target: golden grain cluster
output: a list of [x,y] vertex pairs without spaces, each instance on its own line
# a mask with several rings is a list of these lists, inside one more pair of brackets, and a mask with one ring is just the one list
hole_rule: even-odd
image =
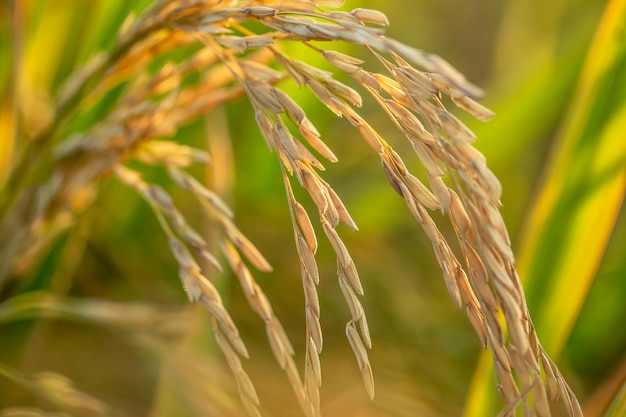
[[[292,79],[301,89],[309,89],[320,102],[340,118],[345,118],[380,159],[382,171],[430,240],[453,303],[465,311],[484,348],[493,352],[498,391],[506,405],[502,415],[513,415],[519,406],[527,416],[550,416],[549,398],[561,397],[572,416],[582,415],[574,394],[540,345],[527,309],[504,222],[499,213],[501,186],[473,145],[474,135],[446,107],[455,105],[480,120],[489,120],[491,112],[476,102],[482,92],[442,59],[385,37],[382,27],[389,25],[384,14],[376,10],[328,11],[341,5],[343,1],[217,0],[169,0],[155,2],[144,14],[127,20],[113,49],[94,58],[81,72],[74,75],[60,94],[54,121],[41,130],[17,162],[0,203],[0,282],[31,267],[52,240],[69,227],[97,195],[99,183],[113,175],[148,201],[167,236],[171,252],[179,266],[179,277],[190,301],[201,304],[211,316],[215,337],[236,380],[244,404],[252,416],[258,414],[259,397],[239,358],[248,356],[247,349],[221,297],[203,267],[222,269],[222,257],[237,277],[250,306],[264,322],[269,343],[279,366],[285,371],[305,415],[320,416],[321,355],[323,343],[317,287],[320,280],[316,256],[318,240],[313,224],[318,223],[336,255],[338,284],[351,313],[345,328],[369,397],[374,397],[374,375],[367,355],[372,343],[361,298],[364,294],[357,267],[337,228],[340,223],[356,231],[357,227],[338,195],[323,177],[324,161],[338,162],[330,146],[332,139],[323,137],[296,101],[278,86],[283,79]],[[208,153],[166,140],[180,127],[228,101],[244,95],[253,107],[257,124],[270,150],[279,156],[301,270],[306,312],[306,348],[303,375],[297,367],[295,352],[281,324],[244,260],[260,271],[271,271],[271,266],[236,226],[229,207],[212,191],[185,171],[194,163],[211,163]],[[212,253],[202,236],[190,225],[162,186],[146,182],[140,173],[126,165],[132,161],[164,167],[175,185],[195,196],[219,235],[221,255]],[[376,101],[415,152],[403,158],[418,158],[426,171],[422,180],[408,170],[400,154],[357,112],[364,99]],[[79,104],[90,105],[123,81],[129,83],[113,109],[86,131],[66,132],[65,123]],[[195,44],[203,46],[183,61],[167,64],[149,78],[145,69],[156,56]],[[329,62],[326,70],[289,57],[281,46],[289,42],[302,43]],[[338,41],[358,45],[370,51],[371,63],[329,48]],[[454,228],[460,251],[454,251],[437,227],[448,218]],[[295,196],[293,186],[303,187],[316,207],[316,213],[308,213]],[[183,83],[190,75],[202,73],[199,83]],[[255,33],[248,24],[256,20],[264,30]],[[352,87],[338,79],[337,74],[348,74]],[[374,62],[384,73],[368,71]],[[34,158],[43,161],[36,166],[28,163]]]

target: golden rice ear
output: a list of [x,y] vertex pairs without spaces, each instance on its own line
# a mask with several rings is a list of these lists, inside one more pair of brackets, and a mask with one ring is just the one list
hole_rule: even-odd
[[[316,257],[318,245],[328,244],[336,257],[338,285],[348,309],[346,335],[368,396],[374,398],[374,378],[368,352],[373,343],[361,298],[367,293],[354,259],[342,237],[341,223],[353,231],[359,230],[341,197],[324,178],[322,159],[339,162],[329,143],[296,100],[276,84],[288,78],[309,92],[334,115],[347,121],[380,160],[382,171],[430,241],[446,287],[454,304],[465,312],[483,347],[491,350],[505,415],[523,406],[528,415],[550,416],[549,398],[561,397],[571,417],[582,415],[577,398],[539,343],[515,267],[510,239],[499,211],[502,186],[472,143],[477,137],[443,104],[450,102],[479,120],[489,120],[494,114],[476,101],[484,94],[444,59],[386,37],[383,30],[390,23],[383,12],[362,8],[346,11],[324,9],[342,7],[343,0],[185,1],[156,1],[141,15],[127,18],[111,51],[97,56],[59,91],[58,106],[49,123],[26,145],[0,198],[0,282],[35,265],[58,235],[72,226],[95,198],[100,184],[111,174],[149,203],[167,239],[171,255],[178,266],[180,282],[190,302],[201,304],[210,316],[216,342],[231,370],[244,406],[252,416],[260,416],[260,399],[240,360],[250,353],[209,272],[222,271],[222,261],[179,208],[179,202],[161,185],[146,181],[135,164],[163,167],[174,184],[197,199],[216,237],[216,243],[251,308],[262,321],[273,356],[290,383],[304,414],[314,417],[321,415],[320,387],[322,382],[321,352],[324,344],[319,293],[320,271]],[[299,260],[304,300],[305,346],[303,378],[295,363],[295,351],[269,300],[249,269],[271,272],[271,264],[236,225],[233,212],[217,194],[185,171],[195,163],[211,163],[207,152],[173,142],[172,137],[179,127],[199,118],[216,107],[244,95],[251,103],[260,132],[279,162]],[[105,115],[82,132],[71,132],[74,113],[104,98],[115,101]],[[387,140],[359,112],[365,98],[376,103],[398,132]],[[324,59],[328,67],[320,68],[290,57],[280,45],[296,41]],[[371,54],[367,60],[325,48],[330,41],[359,45]],[[160,66],[161,60],[180,51],[201,47],[189,56]],[[394,150],[396,136],[407,141],[413,151],[403,156]],[[449,242],[439,228],[443,221],[451,225],[459,245]],[[423,175],[410,172],[405,157],[422,163]],[[299,184],[309,201],[297,201],[291,183]],[[315,228],[323,230],[324,242],[319,241]],[[47,378],[47,383],[67,384],[61,380]],[[65,128],[69,133],[55,145]],[[350,81],[338,81],[340,73]]]

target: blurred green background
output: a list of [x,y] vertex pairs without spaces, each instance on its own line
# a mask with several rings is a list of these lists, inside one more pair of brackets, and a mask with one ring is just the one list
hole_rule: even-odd
[[[444,57],[488,94],[483,103],[497,113],[491,122],[481,123],[459,114],[478,136],[476,144],[503,185],[502,212],[509,229],[538,335],[579,396],[587,416],[615,415],[606,410],[626,381],[626,214],[622,204],[626,174],[626,20],[624,1],[576,0],[428,0],[418,1],[348,0],[344,9],[363,7],[384,10],[391,22],[387,35]],[[21,406],[55,410],[54,403],[32,389],[32,376],[45,370],[65,375],[81,390],[107,404],[109,416],[244,416],[229,370],[211,341],[211,329],[202,311],[187,305],[165,237],[145,202],[115,181],[103,183],[96,203],[82,216],[77,227],[55,244],[40,265],[0,299],[0,410]],[[497,414],[492,374],[464,312],[456,310],[447,293],[431,247],[399,197],[390,189],[376,157],[345,120],[339,120],[307,94],[297,99],[341,161],[326,170],[323,177],[338,191],[361,231],[340,230],[361,274],[366,294],[363,301],[374,340],[370,357],[378,390],[374,402],[368,400],[343,330],[350,315],[336,281],[334,255],[323,241],[318,256],[322,275],[319,289],[324,333],[322,407],[324,416],[484,416]],[[13,143],[14,115],[19,114],[22,138],[45,121],[60,85],[95,52],[112,46],[117,30],[129,12],[142,10],[149,1],[97,0],[24,0],[17,18],[7,0],[0,3],[0,174],[3,179],[19,143]],[[180,130],[174,140],[202,147],[208,143],[216,163],[205,172],[201,166],[195,172],[221,191],[235,211],[237,224],[274,266],[273,274],[255,274],[296,348],[298,365],[304,361],[304,305],[299,268],[279,166],[257,131],[250,105],[242,99]],[[273,359],[262,324],[248,306],[236,282],[229,273],[213,277],[249,348],[251,359],[244,363],[260,394],[264,416],[300,415],[286,378]],[[380,110],[369,103],[361,113],[416,169],[407,147]],[[207,235],[211,234],[191,200],[175,189],[159,171],[148,175],[171,191],[183,212]],[[311,56],[296,45],[286,50],[305,61]],[[12,50],[23,41],[23,59],[16,64]],[[366,52],[350,47],[349,52],[365,58]],[[75,415],[99,415],[97,410],[86,410]],[[304,193],[298,199],[312,208]],[[443,230],[444,236],[454,239],[452,230]],[[23,39],[15,38],[21,24]]]

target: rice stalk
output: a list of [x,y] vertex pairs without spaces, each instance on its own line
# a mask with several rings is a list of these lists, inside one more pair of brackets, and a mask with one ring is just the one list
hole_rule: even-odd
[[[132,160],[165,168],[173,182],[196,197],[219,234],[222,253],[237,278],[250,306],[263,319],[271,349],[280,367],[284,369],[305,415],[320,416],[321,354],[323,343],[318,296],[319,269],[315,257],[318,241],[310,215],[293,195],[292,178],[307,192],[317,211],[317,220],[336,256],[338,282],[351,314],[345,331],[369,396],[374,397],[373,373],[366,349],[373,348],[364,310],[358,297],[365,294],[355,263],[337,229],[341,223],[353,230],[358,229],[342,200],[320,173],[325,169],[321,159],[336,163],[338,158],[300,106],[276,84],[287,78],[312,92],[336,117],[345,118],[380,159],[382,171],[430,240],[453,303],[465,310],[484,348],[491,349],[505,417],[522,407],[525,415],[550,416],[548,396],[561,397],[571,416],[582,415],[576,397],[541,346],[529,315],[506,228],[499,211],[501,187],[480,153],[471,144],[476,136],[445,107],[450,103],[480,120],[488,120],[493,113],[476,102],[483,93],[443,59],[385,37],[382,28],[390,23],[382,12],[373,10],[327,11],[319,6],[338,7],[343,1],[161,0],[121,29],[114,49],[95,58],[60,93],[54,120],[31,140],[16,163],[0,201],[0,284],[31,269],[54,239],[70,227],[97,197],[99,184],[112,174],[147,200],[167,237],[170,249],[179,267],[179,277],[190,301],[201,303],[211,317],[215,338],[235,378],[243,404],[251,415],[260,415],[258,395],[240,360],[249,353],[221,296],[200,266],[199,260],[221,271],[222,265],[161,185],[146,183],[141,174],[127,166]],[[250,102],[260,131],[280,162],[300,264],[306,315],[306,350],[303,380],[294,360],[295,352],[272,307],[242,258],[261,271],[271,271],[270,264],[234,224],[231,210],[210,190],[184,171],[193,163],[210,163],[206,152],[167,141],[179,127],[244,94]],[[427,173],[425,183],[409,170],[401,155],[356,110],[364,102],[360,92],[336,79],[333,73],[292,58],[280,50],[283,43],[300,42],[325,59],[338,72],[347,74],[356,86],[378,104],[415,152],[404,157],[419,160]],[[124,83],[124,92],[107,116],[84,132],[64,131],[73,114]],[[362,46],[386,69],[384,74],[369,71],[365,61],[318,45],[338,41]],[[162,67],[156,74],[151,74],[148,65],[154,58],[191,45],[202,45],[201,51]],[[446,220],[435,211],[447,216],[457,236],[460,251],[455,251],[439,230],[438,224]],[[183,82],[198,71],[209,74],[194,86]],[[245,25],[252,20],[266,28],[257,34]],[[274,60],[279,69],[268,65]]]
[[[50,404],[67,414],[61,415],[79,415],[87,417],[104,417],[110,415],[111,411],[105,403],[89,394],[82,391],[75,387],[72,381],[62,375],[52,372],[40,372],[34,375],[27,375],[22,373],[3,364],[0,364],[0,375],[8,378],[27,390],[37,395]],[[16,410],[6,409],[0,411],[4,415],[9,416],[30,415],[28,414],[19,414],[26,410]],[[33,415],[45,415],[33,411]]]

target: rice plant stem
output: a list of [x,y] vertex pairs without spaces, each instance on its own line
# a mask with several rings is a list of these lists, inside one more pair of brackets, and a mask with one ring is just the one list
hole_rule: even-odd
[[71,112],[91,90],[89,86],[93,85],[99,79],[122,57],[138,42],[154,31],[164,28],[167,24],[157,19],[155,19],[139,29],[134,34],[116,45],[106,57],[98,62],[86,75],[57,107],[54,118],[48,126],[27,143],[19,155],[18,160],[11,172],[0,198],[0,219],[4,218],[9,209],[20,195],[18,191],[24,189],[36,176],[36,171],[42,168],[42,164],[33,164],[32,161],[41,161],[42,155],[49,151],[52,144],[52,139],[62,123]]

